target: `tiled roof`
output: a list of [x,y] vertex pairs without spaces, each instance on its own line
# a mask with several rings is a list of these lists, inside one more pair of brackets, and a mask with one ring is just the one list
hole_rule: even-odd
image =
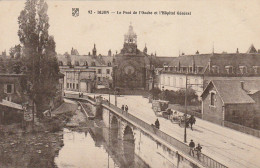
[[[85,64],[86,61],[90,67],[91,65],[92,64],[90,63],[95,62],[96,66],[107,66],[108,62],[112,63],[113,57],[111,56],[101,56],[85,55],[71,55],[69,56],[71,60],[71,64],[74,65],[76,61],[78,61],[80,66],[86,65]],[[68,60],[65,55],[58,55],[58,60],[63,62],[63,65],[67,65],[67,60]]]
[[184,67],[191,66],[192,66],[194,60],[196,66],[206,67],[209,61],[210,56],[212,56],[212,54],[201,54],[199,55],[185,55],[177,57],[174,59],[172,61],[169,65],[170,66],[174,66],[178,67],[180,63],[181,68],[183,65]]
[[[213,85],[216,89],[224,104],[243,104],[247,103],[251,104],[256,102],[248,95],[255,93],[260,90],[260,80],[243,80],[243,81],[235,79],[229,79],[225,80],[212,80],[208,85],[201,96],[204,97],[204,95],[208,93],[208,88]],[[244,84],[244,89],[242,89],[241,84],[242,81]]]

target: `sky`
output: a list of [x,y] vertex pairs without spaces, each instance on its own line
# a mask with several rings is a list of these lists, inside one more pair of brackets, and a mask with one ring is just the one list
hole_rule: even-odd
[[[156,52],[158,56],[178,56],[180,52],[187,54],[194,54],[197,50],[201,53],[211,53],[213,49],[215,53],[223,52],[234,53],[238,47],[240,52],[246,52],[251,44],[260,49],[260,0],[215,0],[207,1],[203,0],[183,1],[86,1],[51,1],[47,1],[49,7],[48,11],[50,27],[49,34],[54,36],[56,43],[56,51],[61,54],[71,50],[72,47],[77,49],[81,55],[86,54],[92,50],[95,42],[98,54],[107,55],[108,50],[111,49],[113,55],[117,51],[119,52],[123,48],[124,35],[128,30],[129,25],[131,23],[137,35],[137,46],[142,51],[146,43],[148,54]],[[21,10],[24,8],[24,1],[9,1],[0,1],[0,51],[9,50],[9,48],[19,43],[19,39],[17,35],[18,27],[17,19]],[[137,15],[131,14],[125,15],[110,14],[108,15],[88,14],[89,9],[96,13],[99,10],[104,10],[112,12],[121,11],[149,11],[153,12],[158,11],[182,11],[191,12],[191,15],[182,16],[178,15]],[[72,17],[72,8],[79,8],[80,12],[78,17]]]

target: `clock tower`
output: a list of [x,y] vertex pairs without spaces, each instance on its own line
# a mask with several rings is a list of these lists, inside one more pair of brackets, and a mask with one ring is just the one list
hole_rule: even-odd
[[147,54],[140,51],[137,47],[137,36],[133,29],[133,26],[130,24],[128,31],[124,36],[124,43],[120,53],[116,55],[115,56],[115,62],[113,71],[114,73],[114,86],[117,87],[121,88],[140,89],[145,89],[146,85],[146,72]]
[[137,36],[135,32],[133,30],[133,26],[130,24],[128,31],[124,36],[124,45],[122,51],[121,49],[121,54],[137,54]]

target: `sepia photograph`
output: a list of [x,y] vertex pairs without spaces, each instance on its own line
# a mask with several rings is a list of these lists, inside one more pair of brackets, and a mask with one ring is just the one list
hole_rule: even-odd
[[210,1],[196,0],[149,1],[107,0],[0,0],[0,168],[260,168],[260,121],[260,22],[260,0],[214,0]]

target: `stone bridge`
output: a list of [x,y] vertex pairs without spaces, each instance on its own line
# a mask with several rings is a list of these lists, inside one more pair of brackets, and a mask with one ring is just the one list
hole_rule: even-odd
[[[107,100],[103,100],[102,97],[94,99],[90,97],[86,96],[83,98],[79,98],[75,95],[72,97],[67,95],[67,98],[73,99],[87,104],[90,108],[92,112],[96,119],[99,119],[103,121],[106,127],[108,127],[110,131],[110,136],[114,139],[120,140],[123,142],[127,142],[127,145],[124,144],[119,146],[122,148],[122,151],[137,150],[137,143],[141,142],[140,138],[141,134],[148,135],[152,140],[158,144],[161,144],[165,146],[170,150],[175,152],[175,154],[179,156],[191,165],[185,167],[200,168],[208,167],[217,168],[227,168],[227,167],[218,162],[211,158],[205,155],[201,154],[201,158],[199,159],[192,157],[188,154],[189,152],[189,147],[185,144],[170,136],[138,118],[128,113],[124,112],[119,108],[112,104],[109,104]],[[140,149],[140,143],[139,146]],[[179,162],[179,160],[176,161]]]

